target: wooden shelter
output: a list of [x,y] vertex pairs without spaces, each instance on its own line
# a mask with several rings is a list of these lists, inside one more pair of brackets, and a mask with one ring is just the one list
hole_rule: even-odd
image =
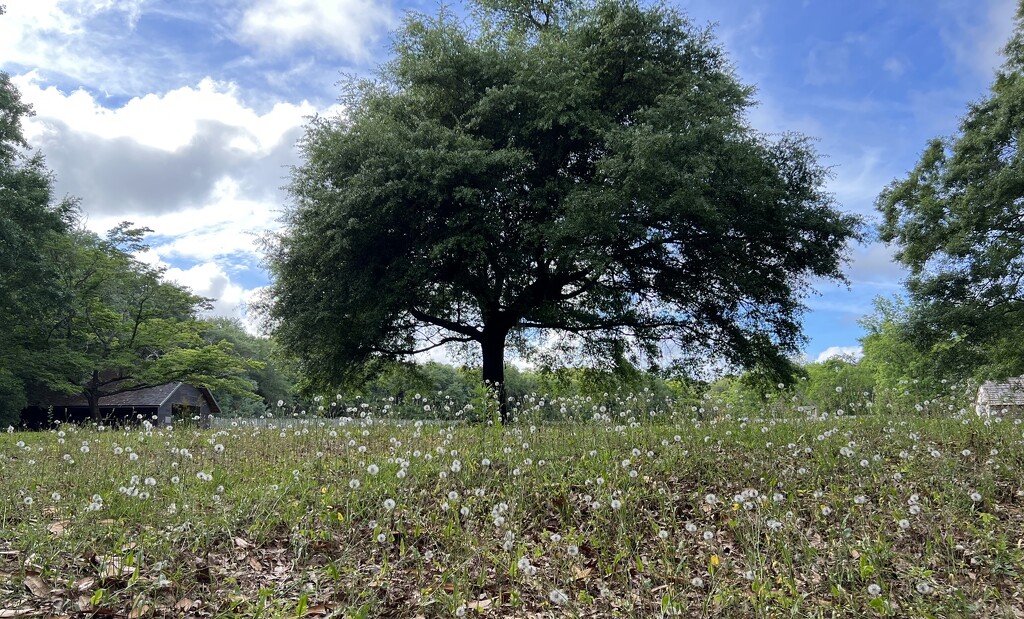
[[993,415],[1000,416],[1024,416],[1024,377],[1015,377],[1002,382],[989,381],[980,386],[975,402],[976,414],[989,416]]
[[[139,389],[135,389],[99,397],[100,416],[106,420],[128,422],[145,419],[157,425],[169,425],[185,421],[205,426],[209,425],[210,416],[220,414],[220,407],[209,389],[177,381]],[[52,395],[22,411],[22,423],[27,426],[44,426],[50,419],[65,422],[81,422],[90,420],[89,403],[84,395],[59,395]]]

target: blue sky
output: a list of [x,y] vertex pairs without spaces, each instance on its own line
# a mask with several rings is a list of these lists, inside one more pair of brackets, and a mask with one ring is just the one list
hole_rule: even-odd
[[[268,280],[259,263],[258,235],[276,226],[288,165],[298,162],[294,144],[310,114],[339,114],[337,81],[345,74],[369,74],[388,57],[388,34],[407,9],[436,13],[437,2],[384,3],[366,0],[7,0],[8,15],[0,16],[0,68],[12,75],[36,114],[25,127],[31,143],[44,152],[62,193],[81,197],[87,225],[101,231],[127,219],[155,229],[148,259],[168,268],[167,276],[217,300],[216,313],[244,317],[244,302]],[[873,201],[885,184],[909,171],[929,138],[953,134],[968,102],[983,98],[1001,60],[999,51],[1011,32],[1016,0],[864,0],[860,1],[676,0],[696,24],[711,24],[744,82],[757,86],[759,106],[750,112],[750,123],[764,132],[798,131],[815,138],[824,161],[835,171],[830,186],[842,208],[875,221]],[[849,287],[819,284],[805,318],[808,358],[856,349],[861,332],[856,320],[871,310],[872,298],[897,293],[904,275],[885,246],[871,242],[850,249]]]

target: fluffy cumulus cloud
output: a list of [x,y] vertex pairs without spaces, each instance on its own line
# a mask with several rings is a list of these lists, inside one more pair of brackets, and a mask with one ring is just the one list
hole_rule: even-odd
[[[266,231],[278,225],[278,214],[286,198],[281,188],[286,181],[288,166],[299,162],[295,144],[309,115],[336,112],[337,108],[318,109],[309,102],[277,102],[261,113],[245,103],[234,84],[205,79],[194,85],[133,98],[114,108],[106,107],[95,96],[82,89],[66,92],[42,82],[37,72],[14,77],[24,99],[34,107],[36,115],[26,122],[26,133],[32,144],[46,154],[48,164],[57,177],[58,193],[80,197],[87,227],[101,232],[125,220],[154,229],[148,261],[169,268],[166,275],[215,300],[215,313],[242,317],[245,299],[267,279],[258,267],[260,251],[258,240]],[[245,274],[249,289],[232,279]]]
[[846,359],[860,360],[863,356],[863,346],[830,346],[819,354],[816,359],[817,362],[823,362],[829,359],[838,357]]
[[189,288],[196,294],[212,299],[212,315],[228,316],[240,319],[245,327],[252,332],[257,332],[252,316],[247,316],[245,310],[247,305],[262,288],[246,289],[233,281],[220,264],[213,262],[205,262],[186,269],[172,267],[166,270],[165,279]]
[[351,58],[366,59],[370,49],[397,20],[397,14],[387,3],[367,0],[257,0],[246,8],[238,25],[238,36],[244,42],[265,52],[278,54],[298,48],[311,47],[327,48]]

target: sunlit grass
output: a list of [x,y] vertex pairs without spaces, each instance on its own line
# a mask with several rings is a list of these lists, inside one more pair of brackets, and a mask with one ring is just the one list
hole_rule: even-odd
[[[70,427],[47,433],[11,433],[0,435],[0,608],[67,614],[96,609],[173,616],[201,611],[220,616],[589,616],[973,616],[1012,616],[1023,596],[1024,428],[1017,420],[982,419],[935,401],[919,416],[806,417],[803,411],[774,408],[773,419],[746,419],[709,401],[704,411],[625,396],[602,401],[527,402],[518,410],[518,422],[503,428],[484,423],[407,423],[381,417],[383,404],[350,409],[351,422],[291,416],[231,424],[220,430],[137,428],[122,430]],[[545,421],[551,409],[571,420]]]

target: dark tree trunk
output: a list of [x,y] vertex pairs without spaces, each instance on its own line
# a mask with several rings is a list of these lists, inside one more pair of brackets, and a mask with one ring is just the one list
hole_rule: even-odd
[[507,423],[509,419],[509,414],[507,402],[507,395],[504,382],[504,366],[505,334],[500,334],[500,336],[486,337],[481,341],[482,365],[482,378],[498,402],[502,423]]
[[98,371],[93,370],[93,375],[86,389],[86,395],[89,406],[90,418],[97,423],[101,423],[102,421],[98,400],[99,400],[99,378]]
[[87,393],[87,398],[89,405],[90,418],[95,422],[99,424],[102,420],[98,402],[99,398],[98,394],[90,390]]

